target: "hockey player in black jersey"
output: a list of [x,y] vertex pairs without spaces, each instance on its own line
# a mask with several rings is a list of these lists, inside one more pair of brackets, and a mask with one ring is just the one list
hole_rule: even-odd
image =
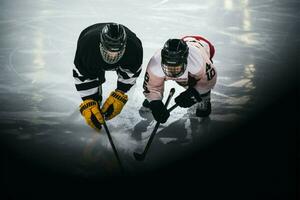
[[[75,86],[83,101],[80,105],[80,111],[89,126],[99,131],[101,130],[101,124],[103,124],[103,118],[109,120],[119,114],[129,98],[126,94],[135,83],[142,70],[143,51],[141,41],[133,32],[123,25],[114,23],[99,23],[88,27],[81,32],[77,44],[77,48],[74,63],[73,76],[75,80]],[[105,71],[116,71],[118,76],[116,89],[110,93],[110,95],[106,100],[103,105],[100,113],[100,104],[102,100],[102,85],[105,81]]]

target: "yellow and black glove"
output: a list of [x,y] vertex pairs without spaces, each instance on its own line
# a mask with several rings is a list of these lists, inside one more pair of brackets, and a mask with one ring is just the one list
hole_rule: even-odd
[[82,115],[85,119],[87,124],[98,131],[102,130],[101,129],[101,124],[105,123],[104,122],[102,115],[101,115],[99,106],[97,101],[90,99],[86,99],[88,100],[84,100],[80,105],[80,111]]
[[106,119],[110,120],[120,113],[123,107],[126,103],[128,99],[128,97],[124,92],[117,90],[112,92],[111,93],[109,97],[108,97],[103,105],[102,110],[102,112]]

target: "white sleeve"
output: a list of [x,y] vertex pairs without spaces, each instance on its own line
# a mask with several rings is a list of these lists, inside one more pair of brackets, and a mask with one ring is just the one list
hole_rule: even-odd
[[157,52],[150,60],[147,66],[146,73],[144,79],[144,85],[143,83],[144,92],[143,92],[147,100],[150,102],[154,100],[162,100],[163,98],[165,76],[161,68],[160,61],[160,56]]

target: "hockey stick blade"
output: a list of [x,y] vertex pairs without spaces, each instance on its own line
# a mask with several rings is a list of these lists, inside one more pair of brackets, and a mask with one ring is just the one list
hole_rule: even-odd
[[133,154],[135,159],[138,161],[143,161],[145,158],[145,156],[142,152],[142,154],[135,152]]

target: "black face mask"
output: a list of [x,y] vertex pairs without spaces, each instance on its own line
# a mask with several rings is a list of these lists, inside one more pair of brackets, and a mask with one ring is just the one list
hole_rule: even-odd
[[103,59],[106,63],[110,64],[114,64],[116,63],[121,59],[125,52],[125,45],[123,49],[122,47],[122,50],[118,51],[111,51],[107,50],[100,42],[100,51]]

